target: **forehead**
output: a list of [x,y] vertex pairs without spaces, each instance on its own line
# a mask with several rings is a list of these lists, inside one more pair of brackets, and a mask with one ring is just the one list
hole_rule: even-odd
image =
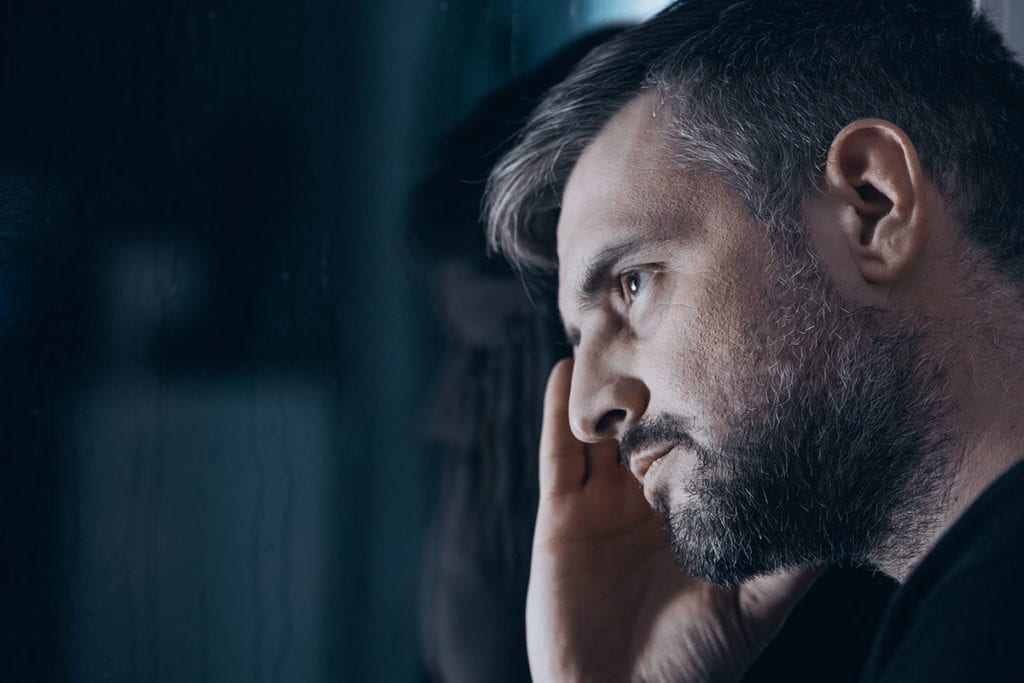
[[[633,99],[615,114],[583,152],[570,175],[563,194],[558,231],[558,254],[560,258],[576,237],[576,228],[596,216],[608,219],[629,217],[652,209],[650,200],[662,199],[659,184],[664,182],[664,177],[671,164],[664,128],[665,108],[660,106],[654,93],[646,93]],[[649,196],[645,198],[635,190],[646,188]]]
[[692,212],[692,188],[685,187],[682,175],[673,162],[666,132],[668,113],[654,92],[635,97],[613,116],[581,156],[573,170],[565,187],[557,229],[560,302],[564,291],[580,278],[590,258],[602,249],[629,241],[648,239],[652,242],[671,237]]

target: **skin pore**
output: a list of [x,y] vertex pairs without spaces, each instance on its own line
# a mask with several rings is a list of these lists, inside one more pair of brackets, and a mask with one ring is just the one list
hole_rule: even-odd
[[649,92],[628,103],[585,150],[566,185],[558,228],[559,303],[575,352],[567,419],[574,437],[584,443],[619,441],[619,456],[642,483],[644,496],[665,520],[676,558],[693,574],[714,583],[731,584],[786,567],[847,560],[870,563],[902,581],[936,540],[988,484],[1024,455],[1023,379],[1018,357],[1021,323],[1020,294],[959,239],[951,213],[922,171],[912,144],[898,128],[884,121],[858,120],[839,133],[830,151],[820,193],[806,200],[799,232],[807,239],[796,251],[779,248],[786,235],[770,236],[720,179],[675,168],[657,97]]

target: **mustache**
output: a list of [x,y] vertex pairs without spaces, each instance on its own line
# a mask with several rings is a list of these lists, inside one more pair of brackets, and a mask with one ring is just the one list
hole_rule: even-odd
[[687,429],[686,421],[680,418],[663,414],[651,419],[638,422],[624,432],[619,444],[619,461],[622,466],[628,468],[630,459],[633,455],[650,449],[656,446],[674,444],[696,449],[696,444]]

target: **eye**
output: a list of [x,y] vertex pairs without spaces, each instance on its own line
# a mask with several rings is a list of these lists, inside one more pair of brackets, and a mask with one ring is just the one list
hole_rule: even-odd
[[620,275],[619,280],[620,293],[624,301],[629,304],[642,295],[646,284],[647,275],[639,271],[630,271]]

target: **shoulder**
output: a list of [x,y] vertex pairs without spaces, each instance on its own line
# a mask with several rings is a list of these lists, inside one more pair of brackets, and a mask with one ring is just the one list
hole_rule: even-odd
[[915,605],[897,642],[893,642],[885,663],[871,680],[906,683],[925,681],[933,682],[1019,680],[1024,666],[1020,658],[1024,649],[1024,547],[1010,548],[996,560],[976,565],[950,576],[932,589],[925,598]]
[[908,579],[892,601],[862,680],[908,683],[917,681],[1024,680],[1021,654],[1024,650],[1024,464],[1015,466],[988,489],[949,530]]

